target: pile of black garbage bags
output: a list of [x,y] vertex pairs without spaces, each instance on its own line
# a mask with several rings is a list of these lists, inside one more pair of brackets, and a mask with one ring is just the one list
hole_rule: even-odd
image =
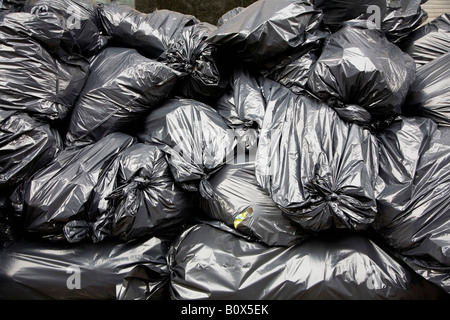
[[225,13],[214,26],[195,17],[164,9],[145,14],[118,2],[102,4],[91,0],[2,0],[0,6],[0,299],[107,299],[138,300],[255,299],[260,300],[329,299],[450,299],[450,13],[425,24],[428,15],[421,7],[423,1],[261,0]]

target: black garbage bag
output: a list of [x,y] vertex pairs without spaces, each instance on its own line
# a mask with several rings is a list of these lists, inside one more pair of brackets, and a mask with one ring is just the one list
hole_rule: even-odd
[[[22,11],[35,14],[44,13],[52,13],[57,15],[62,22],[64,29],[64,34],[62,40],[62,45],[66,48],[69,53],[82,55],[89,58],[106,46],[107,40],[101,31],[101,24],[97,10],[97,3],[93,0],[60,0],[56,1],[48,0],[27,0]],[[48,26],[44,24],[38,27],[44,29]]]
[[221,116],[210,106],[196,100],[179,98],[168,99],[162,106],[151,112],[146,118],[143,129],[137,135],[142,142],[155,144],[166,153],[171,170],[176,182],[189,191],[199,191],[203,197],[210,198],[214,196],[207,178],[219,169],[233,157],[236,143],[232,130],[228,128]]
[[306,1],[298,0],[280,0],[276,1],[264,0],[260,0],[255,2],[222,24],[210,37],[208,41],[217,45],[219,49],[230,60],[232,56],[234,60],[256,65],[266,62],[299,46],[304,42],[308,35],[321,27],[322,21],[322,13]]
[[440,289],[426,281],[394,258],[368,237],[358,234],[343,233],[338,236],[321,236],[290,247],[269,246],[243,237],[230,228],[215,225],[199,224],[185,230],[169,249],[168,259],[171,276],[170,283],[170,292],[173,300],[325,300],[436,299],[446,295]]
[[403,52],[395,45],[388,41],[381,31],[367,27],[366,23],[360,22],[354,20],[345,24],[345,26],[330,36],[324,45],[323,51],[310,74],[308,82],[308,87],[316,96],[325,101],[336,110],[344,120],[357,123],[361,125],[376,125],[384,122],[397,115],[401,114],[401,108],[415,76],[415,64],[413,59],[407,54]]
[[153,237],[131,241],[125,243],[111,239],[98,244],[86,243],[71,244],[65,243],[53,243],[42,239],[24,238],[19,240],[7,248],[0,250],[0,299],[11,300],[115,300],[117,296],[117,290],[133,270],[139,267],[149,269],[154,283],[146,295],[158,297],[164,292],[168,292],[169,279],[168,266],[165,258],[170,242],[164,238]]
[[35,16],[29,13],[15,12],[6,14],[0,14],[0,89],[2,93],[0,97],[0,108],[5,109],[26,111],[36,117],[49,121],[65,118],[73,106],[86,81],[88,72],[88,62],[84,59],[67,55],[56,57],[46,50],[43,44],[57,45],[61,29],[57,19],[53,25],[54,28],[49,28],[44,32],[37,31],[35,27],[41,25],[42,21],[46,19],[53,20],[50,15],[43,15]]
[[225,164],[223,168],[213,175],[209,180],[215,195],[215,199],[206,199],[198,196],[197,205],[201,210],[205,218],[222,221],[224,224],[252,237],[252,238],[271,246],[289,246],[304,241],[312,236],[306,231],[302,232],[291,220],[284,216],[283,212],[274,202],[268,193],[261,189],[257,182],[255,177],[254,162],[235,164]]
[[309,92],[307,86],[310,74],[322,51],[324,42],[330,34],[329,32],[317,30],[307,38],[302,45],[290,54],[284,56],[278,60],[274,60],[269,63],[263,68],[260,69],[261,74],[270,79],[280,83],[294,92],[298,94]]
[[136,139],[128,135],[120,133],[112,133],[94,144],[81,148],[71,150],[67,149],[59,152],[56,158],[45,167],[38,171],[18,188],[12,197],[16,210],[21,211],[25,230],[53,240],[64,240],[63,228],[65,224],[72,220],[90,220],[86,217],[92,214],[90,210],[90,202],[94,189],[103,175],[119,153],[136,142]]
[[403,113],[406,115],[421,116],[430,118],[441,125],[450,126],[450,71],[448,67],[450,63],[450,52],[418,68],[415,80],[412,85],[405,102],[403,106]]
[[397,43],[407,36],[424,22],[428,16],[425,10],[420,6],[427,0],[357,0],[309,0],[314,6],[323,11],[323,20],[326,26],[328,26],[333,33],[341,27],[344,22],[358,18],[362,20],[369,20],[375,24],[375,27],[383,31],[391,42]]
[[287,216],[306,230],[317,232],[332,228],[345,228],[353,230],[365,230],[374,221],[377,211],[375,190],[378,171],[378,150],[376,137],[367,129],[361,127],[356,124],[343,121],[334,110],[323,103],[306,96],[297,95],[279,84],[272,82],[272,88],[266,90],[267,107],[256,156],[256,178],[261,187],[270,194],[275,202],[280,206]]
[[261,128],[263,123],[266,102],[264,96],[262,85],[265,80],[259,75],[254,73],[243,66],[236,66],[232,71],[228,81],[229,83],[226,90],[216,102],[213,106],[223,118],[230,128]]
[[293,56],[291,60],[284,65],[280,65],[280,67],[273,70],[268,73],[267,77],[282,84],[296,93],[299,94],[303,93],[306,89],[310,73],[314,65],[318,59],[320,55],[320,50],[316,49],[317,50],[312,50],[306,53]]
[[192,204],[190,194],[176,184],[169,167],[165,154],[155,146],[138,143],[126,149],[119,154],[98,183],[94,191],[91,207],[98,206],[91,211],[99,211],[91,217],[92,221],[72,221],[65,225],[64,229],[65,237],[70,242],[75,242],[83,240],[79,235],[90,235],[93,241],[97,242],[109,237],[117,237],[124,241],[128,241],[133,239],[159,235],[180,227],[189,217]]
[[217,112],[221,115],[225,122],[233,130],[238,143],[237,147],[242,146],[243,148],[237,150],[236,161],[241,162],[242,151],[247,152],[251,159],[249,160],[253,161],[256,153],[259,132],[262,127],[265,111],[266,104],[263,89],[264,78],[260,75],[247,69],[246,67],[237,65],[232,69],[228,82],[227,90],[217,100],[213,105]]
[[413,269],[428,280],[442,287],[446,292],[450,294],[450,240],[448,236],[450,232],[450,204],[449,200],[450,181],[448,156],[450,151],[450,129],[446,127],[439,127],[430,119],[416,117],[412,118],[402,117],[378,135],[380,152],[379,191],[377,197],[379,212],[372,226],[388,244],[399,252],[401,258]]
[[82,146],[93,143],[110,133],[125,130],[132,126],[134,122],[147,114],[161,103],[171,92],[177,80],[177,75],[172,69],[160,62],[144,57],[134,49],[126,48],[111,47],[103,50],[92,62],[88,80],[75,104],[71,117],[66,139],[67,146],[72,147]]
[[0,14],[1,27],[4,41],[8,40],[12,44],[8,45],[11,46],[21,38],[30,38],[36,41],[45,49],[44,51],[62,58],[69,55],[63,46],[64,34],[65,30],[64,21],[56,14],[49,12],[41,12],[34,14],[22,12],[4,12]]
[[180,72],[180,79],[177,84],[176,93],[184,97],[206,102],[215,101],[223,92],[227,84],[226,77],[222,76],[223,68],[220,64],[216,51],[216,46],[206,41],[209,36],[218,28],[208,23],[202,22],[194,25],[184,27],[176,38],[172,40],[173,42],[163,54],[157,59],[172,68]]
[[140,51],[140,53],[150,58],[156,59],[167,50],[183,29],[185,27],[200,23],[198,19],[191,15],[188,15],[168,10],[159,10],[149,13],[142,13],[124,4],[115,1],[109,3],[99,4],[98,9],[103,28],[109,37],[109,42],[110,46],[132,47]]
[[428,14],[420,5],[428,0],[386,0],[386,15],[382,16],[381,29],[385,34],[388,40],[394,43],[398,43],[416,29],[428,18]]
[[416,63],[416,66],[419,67],[441,56],[450,51],[450,14],[447,13],[440,16],[416,30],[398,44],[405,52],[412,56]]
[[62,140],[58,131],[46,123],[32,118],[27,113],[10,110],[0,109],[0,191],[12,190],[38,170],[50,163],[63,148]]

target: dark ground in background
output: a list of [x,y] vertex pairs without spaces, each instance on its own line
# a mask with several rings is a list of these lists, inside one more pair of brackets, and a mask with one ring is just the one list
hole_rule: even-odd
[[246,7],[256,0],[181,0],[135,0],[135,9],[146,14],[154,11],[157,9],[166,9],[186,14],[194,15],[198,19],[201,21],[210,23],[216,25],[219,18],[228,11],[237,7]]

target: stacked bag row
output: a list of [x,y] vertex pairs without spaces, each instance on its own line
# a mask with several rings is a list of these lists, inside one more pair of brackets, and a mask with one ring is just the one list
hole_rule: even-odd
[[142,13],[118,2],[98,4],[90,0],[1,1],[0,24],[0,189],[0,229],[3,248],[0,254],[0,298],[8,299],[448,299],[450,291],[450,240],[449,163],[450,147],[448,81],[449,16],[445,14],[430,23],[423,24],[427,16],[419,1],[350,1],[260,0],[245,8],[238,7],[224,14],[215,25],[200,21],[196,17],[167,10]]

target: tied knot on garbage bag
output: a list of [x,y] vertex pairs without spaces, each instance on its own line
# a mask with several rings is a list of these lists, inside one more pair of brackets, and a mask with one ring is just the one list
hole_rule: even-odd
[[73,220],[65,224],[63,228],[63,233],[65,237],[69,243],[74,243],[79,242],[83,240],[92,236],[94,228],[96,229],[93,225],[94,223],[83,220]]
[[109,195],[105,197],[105,201],[113,201],[124,202],[123,208],[127,215],[131,216],[135,216],[137,213],[143,196],[143,192],[147,191],[153,187],[158,187],[158,181],[155,181],[148,177],[148,174],[145,173],[141,175],[142,168],[137,174],[112,191]]
[[289,218],[304,229],[314,232],[335,228],[345,228],[353,230],[364,230],[374,221],[377,210],[375,189],[378,171],[378,148],[375,135],[357,124],[343,121],[333,109],[326,104],[306,96],[297,95],[280,84],[268,81],[264,86],[268,102],[256,156],[256,175],[259,185],[270,194],[272,198]]
[[327,104],[334,109],[339,116],[343,119],[349,122],[353,122],[363,127],[370,128],[372,124],[372,118],[371,114],[367,110],[360,106],[355,104],[345,104],[335,97],[332,97],[327,100]]
[[373,118],[370,112],[363,107],[356,104],[345,104],[340,101],[335,97],[331,97],[331,98],[327,100],[327,104],[334,109],[341,119],[351,123],[354,123],[363,128],[370,130],[375,133],[382,130],[390,125],[397,117],[397,115],[386,116],[381,119],[377,119]]
[[[354,230],[363,230],[375,220],[375,214],[365,210],[360,202],[357,198],[347,194],[342,190],[333,185],[331,179],[322,177],[317,175],[305,185],[305,189],[310,192],[311,202],[315,202],[318,207],[325,206],[327,209],[321,209],[325,212],[331,211],[334,224],[338,227],[344,226],[343,227]],[[295,221],[299,222],[304,226],[308,226],[308,223],[303,221],[311,218],[307,215],[304,219],[295,215],[291,214],[289,216]],[[344,207],[350,207],[354,213],[351,214],[346,214]],[[361,210],[357,210],[359,206]]]
[[110,195],[106,197],[107,200],[121,198],[126,196],[135,190],[140,191],[140,190],[144,190],[150,187],[154,184],[156,183],[152,181],[152,180],[145,176],[142,176],[138,173],[137,175],[132,177],[132,178],[127,180],[124,184],[115,189]]
[[226,79],[222,75],[224,71],[219,62],[216,45],[207,42],[207,38],[218,28],[208,23],[202,22],[194,25],[184,27],[178,36],[168,48],[158,59],[172,68],[180,72],[180,79],[176,89],[183,96],[202,101],[212,101],[218,98],[222,94],[226,87],[227,83]]
[[340,200],[342,195],[338,190],[334,190],[334,188],[330,185],[329,181],[319,176],[314,177],[316,178],[311,179],[305,187],[311,194],[315,194],[317,197],[326,202],[336,201]]
[[215,197],[214,191],[209,181],[208,182],[209,175],[205,175],[201,180],[199,184],[199,191],[202,196],[203,197],[208,200],[212,200],[216,198]]
[[143,177],[134,177],[129,181],[122,185],[116,188],[110,195],[104,199],[108,201],[115,200],[121,201],[125,200],[125,208],[129,208],[128,212],[132,215],[134,215],[136,211],[136,206],[138,206],[140,202],[138,199],[143,190],[145,190],[152,186],[153,182]]

